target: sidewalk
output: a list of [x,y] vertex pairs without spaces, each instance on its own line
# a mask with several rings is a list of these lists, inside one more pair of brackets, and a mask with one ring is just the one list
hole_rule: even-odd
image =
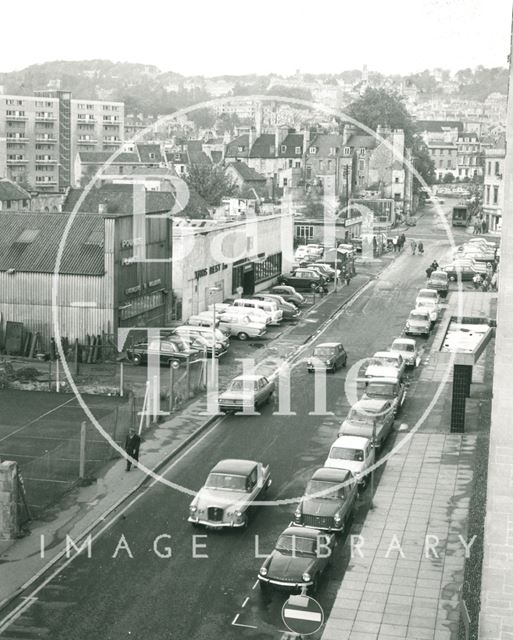
[[[429,640],[457,640],[460,615],[460,591],[463,587],[465,567],[465,546],[472,537],[473,523],[469,523],[469,510],[473,496],[474,474],[481,462],[480,438],[490,420],[489,401],[493,363],[493,346],[489,346],[475,368],[471,397],[467,402],[467,425],[465,434],[450,434],[451,386],[447,384],[436,405],[418,431],[410,436],[407,432],[424,411],[441,379],[441,373],[432,354],[425,362],[417,383],[412,387],[402,419],[410,424],[401,425],[395,444],[405,444],[388,459],[374,496],[374,509],[369,511],[361,530],[352,529],[351,534],[362,538],[362,558],[355,548],[325,627],[321,640]],[[480,540],[470,552],[479,554]],[[476,565],[472,554],[468,565]]]
[[[62,543],[67,533],[77,543],[138,490],[148,477],[138,468],[126,473],[124,459],[119,459],[110,465],[92,486],[73,490],[60,502],[57,516],[51,521],[36,521],[32,523],[30,536],[14,541],[0,542],[0,550],[2,566],[2,579],[0,583],[0,608],[21,590],[29,580],[34,580],[63,555]],[[307,310],[301,321],[284,329],[281,335],[267,347],[255,352],[255,361],[262,362],[270,357],[285,359],[295,354],[300,347],[351,298],[389,263],[384,261],[365,274],[355,276],[348,285],[318,300],[314,306]],[[141,462],[155,473],[176,456],[194,439],[212,423],[213,418],[206,415],[206,400],[204,395],[171,419],[159,425],[145,435],[141,451]],[[221,388],[224,379],[233,377],[239,373],[240,362],[220,378]],[[40,538],[45,536],[46,556],[43,560],[40,556]],[[268,367],[274,366],[270,359]]]

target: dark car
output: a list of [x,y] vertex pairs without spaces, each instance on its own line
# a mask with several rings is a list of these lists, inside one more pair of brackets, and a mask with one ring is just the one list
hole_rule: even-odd
[[351,471],[347,470],[323,467],[315,471],[306,488],[305,494],[295,512],[295,524],[306,527],[329,531],[342,532],[351,516],[357,494],[357,483]]
[[257,294],[252,294],[250,299],[262,300],[266,300],[277,303],[279,309],[283,312],[283,320],[295,320],[300,316],[300,312],[296,306],[290,302],[287,302],[283,297],[278,294],[269,294],[264,292]]
[[280,295],[284,300],[293,304],[298,307],[305,302],[305,298],[292,287],[293,286],[282,285],[276,285],[270,289],[270,293],[273,294]]
[[367,381],[362,399],[390,400],[394,408],[394,415],[397,416],[401,409],[406,397],[406,386],[399,376],[386,378],[374,378]]
[[319,344],[315,347],[312,355],[307,362],[307,368],[309,372],[313,372],[317,368],[324,368],[328,371],[334,372],[340,367],[345,367],[347,362],[347,354],[342,344],[336,342]]
[[299,268],[292,273],[287,275],[281,276],[280,281],[283,284],[292,286],[297,289],[302,290],[310,290],[315,289],[320,286],[321,287],[326,284],[325,278],[319,275],[319,273],[307,268]]
[[431,289],[435,289],[442,298],[447,297],[449,285],[448,280],[448,276],[447,272],[438,270],[431,273],[427,283],[427,287]]
[[193,358],[200,353],[195,349],[191,349],[189,344],[185,341],[179,339],[175,340],[167,338],[159,341],[155,340],[149,342],[145,341],[140,342],[127,349],[127,356],[134,364],[139,365],[147,363],[149,355],[158,355],[160,359],[160,365],[169,365],[175,362],[182,363],[187,361],[188,358]]
[[266,559],[259,572],[258,578],[262,589],[269,587],[291,591],[301,591],[304,586],[310,593],[314,593],[318,588],[320,580],[330,561],[335,544],[335,535],[316,529],[312,529],[291,525],[281,533],[273,551]]

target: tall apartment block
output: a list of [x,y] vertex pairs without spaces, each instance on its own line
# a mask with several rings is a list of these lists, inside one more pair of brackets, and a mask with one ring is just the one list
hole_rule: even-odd
[[114,102],[72,99],[70,92],[61,90],[38,91],[34,96],[0,95],[0,177],[6,177],[25,187],[39,191],[54,192],[64,189],[74,183],[74,160],[79,151],[113,151],[124,142],[124,103]]

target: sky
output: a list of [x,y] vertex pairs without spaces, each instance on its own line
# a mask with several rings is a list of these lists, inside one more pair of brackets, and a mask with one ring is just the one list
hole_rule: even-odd
[[297,70],[306,73],[334,73],[367,65],[370,70],[403,74],[439,67],[456,70],[481,64],[486,67],[506,65],[510,41],[512,0],[254,0],[248,3],[241,0],[156,0],[145,5],[141,0],[43,0],[27,0],[21,5],[12,1],[2,7],[2,36],[0,40],[0,71],[4,72],[51,60],[105,59],[157,65],[162,71],[174,71],[186,75],[292,74]]

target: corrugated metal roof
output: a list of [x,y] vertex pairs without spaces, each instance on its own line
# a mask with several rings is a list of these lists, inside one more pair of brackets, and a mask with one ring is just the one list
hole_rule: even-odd
[[[2,231],[0,235],[0,271],[14,270],[20,272],[43,273],[53,273],[60,243],[69,217],[64,214],[0,212],[0,224]],[[60,267],[60,273],[79,275],[103,275],[105,271],[103,242],[104,234],[104,221],[101,216],[79,214],[74,220],[66,240]],[[97,240],[95,244],[87,243],[92,235]]]

